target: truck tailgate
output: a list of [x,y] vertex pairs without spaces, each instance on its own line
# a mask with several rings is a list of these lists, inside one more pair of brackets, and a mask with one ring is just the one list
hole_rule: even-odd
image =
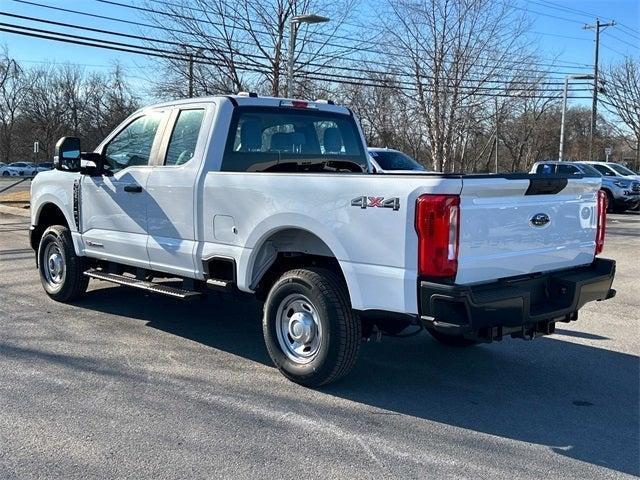
[[481,178],[464,178],[461,194],[458,269],[455,283],[466,284],[590,264],[594,258],[597,221],[597,192],[600,187],[600,178],[543,178],[523,175],[515,178],[485,176]]

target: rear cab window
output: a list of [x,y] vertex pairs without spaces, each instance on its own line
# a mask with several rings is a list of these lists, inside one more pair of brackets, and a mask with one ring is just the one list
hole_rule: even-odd
[[177,166],[182,165],[190,161],[194,155],[205,111],[203,108],[196,109],[186,109],[180,110],[171,134],[165,158],[164,166]]
[[354,118],[350,115],[311,109],[301,109],[282,107],[236,107],[233,117],[222,163],[221,171],[248,172],[282,171],[311,172],[367,172],[367,161],[365,151]]
[[556,167],[552,164],[543,163],[538,165],[536,169],[536,173],[541,174],[553,174],[555,169],[553,168]]
[[555,172],[561,174],[574,175],[578,175],[582,173],[578,168],[572,165],[561,164],[557,164],[557,172]]

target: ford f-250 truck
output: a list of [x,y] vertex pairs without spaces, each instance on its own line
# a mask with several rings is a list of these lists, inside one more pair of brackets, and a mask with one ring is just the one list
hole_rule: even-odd
[[497,340],[506,335],[528,339],[553,332],[555,323],[574,320],[584,303],[613,297],[614,261],[600,258],[605,232],[606,198],[599,194],[600,179],[580,176],[522,174],[498,175],[421,174],[412,175],[372,174],[360,125],[350,110],[327,101],[306,102],[247,94],[186,100],[152,106],[134,113],[92,152],[82,154],[79,138],[63,137],[56,146],[55,170],[37,175],[31,189],[31,240],[44,290],[56,301],[69,302],[85,293],[91,278],[186,299],[198,296],[211,288],[256,294],[264,303],[263,327],[265,344],[274,363],[287,378],[307,386],[319,386],[344,376],[353,366],[362,340],[383,333],[396,334],[409,325],[424,326],[441,343],[458,347]]

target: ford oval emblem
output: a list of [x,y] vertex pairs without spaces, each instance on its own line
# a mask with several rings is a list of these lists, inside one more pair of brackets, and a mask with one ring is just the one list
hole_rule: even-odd
[[530,220],[531,225],[532,225],[536,227],[542,227],[546,225],[550,222],[550,219],[548,215],[544,213],[536,213]]

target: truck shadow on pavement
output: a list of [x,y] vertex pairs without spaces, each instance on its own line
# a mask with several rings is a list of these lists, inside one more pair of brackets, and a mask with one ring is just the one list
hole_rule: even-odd
[[[380,343],[364,343],[358,363],[352,373],[340,382],[321,388],[323,393],[387,411],[506,438],[545,446],[563,456],[633,475],[640,474],[639,398],[640,394],[639,359],[635,356],[607,350],[607,338],[563,329],[559,334],[529,342],[507,339],[498,343],[462,349],[443,347],[424,333],[409,339],[386,338]],[[251,299],[235,302],[214,297],[185,304],[171,299],[146,296],[123,288],[118,291],[119,302],[113,302],[113,287],[91,291],[78,303],[80,307],[147,321],[149,326],[255,362],[272,365],[262,339],[260,304]],[[306,395],[297,390],[301,402]],[[573,343],[587,340],[591,345]]]

